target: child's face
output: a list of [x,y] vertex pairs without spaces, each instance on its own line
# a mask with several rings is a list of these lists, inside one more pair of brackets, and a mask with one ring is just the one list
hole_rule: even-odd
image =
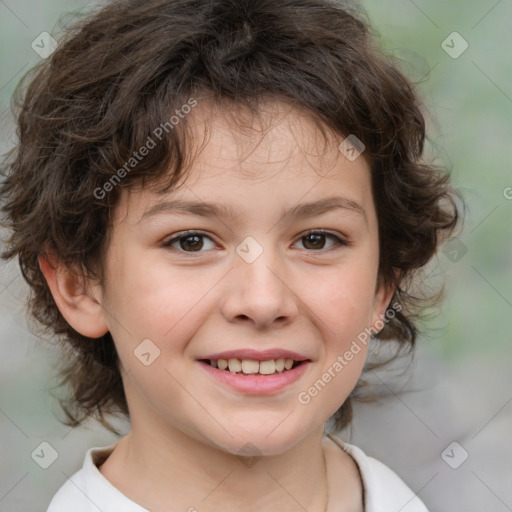
[[[278,453],[293,446],[311,432],[317,431],[345,400],[359,378],[367,352],[365,345],[349,362],[343,356],[360,333],[374,323],[385,310],[391,291],[376,290],[378,262],[378,229],[368,165],[362,157],[349,162],[337,148],[342,139],[333,137],[328,147],[311,119],[301,113],[276,104],[266,106],[265,120],[272,120],[264,136],[250,130],[241,132],[218,111],[213,122],[201,116],[212,111],[198,106],[191,119],[198,140],[202,142],[205,124],[211,128],[210,140],[195,160],[185,185],[164,196],[145,190],[124,191],[114,217],[111,242],[106,259],[106,285],[102,299],[106,321],[114,339],[121,361],[133,432],[149,436],[186,434],[234,454],[249,441],[265,454]],[[207,366],[202,360],[223,352],[237,353],[248,349],[257,352],[276,350],[291,351],[308,361],[281,376],[236,376]],[[147,367],[134,354],[139,344],[148,338],[160,350],[159,356]],[[283,215],[297,206],[337,199],[343,207],[303,209],[304,216]],[[167,203],[176,200],[197,203],[196,213],[167,209]],[[213,203],[232,212],[233,216],[198,215]],[[316,395],[307,391],[320,378],[324,384]],[[185,230],[201,231],[192,236],[170,241]],[[333,371],[339,355],[345,362],[341,371]],[[329,234],[306,236],[311,229],[326,230]],[[149,343],[143,362],[155,355]],[[336,237],[347,241],[348,245],[336,245]],[[331,379],[321,376],[331,368]]]

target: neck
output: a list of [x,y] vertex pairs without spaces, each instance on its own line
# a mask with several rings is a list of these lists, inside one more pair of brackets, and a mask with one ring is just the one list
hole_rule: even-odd
[[118,443],[114,451],[100,469],[103,475],[124,494],[140,505],[151,510],[168,510],[172,502],[173,510],[196,511],[205,512],[222,510],[227,512],[243,510],[249,512],[295,511],[301,508],[310,512],[324,512],[327,508],[327,476],[324,452],[322,443],[323,428],[311,433],[290,449],[278,455],[247,457],[228,453],[207,443],[190,437],[179,431],[163,437],[154,434],[148,435],[132,423],[132,431]]

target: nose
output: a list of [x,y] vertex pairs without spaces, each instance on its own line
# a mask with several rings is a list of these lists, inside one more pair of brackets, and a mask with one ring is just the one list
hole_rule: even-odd
[[261,330],[274,327],[283,327],[294,321],[298,314],[298,299],[287,281],[282,265],[279,265],[276,258],[271,257],[270,250],[265,250],[254,262],[248,263],[237,256],[232,270],[228,275],[229,282],[227,292],[221,302],[221,310],[223,315],[229,322],[250,323],[256,328]]

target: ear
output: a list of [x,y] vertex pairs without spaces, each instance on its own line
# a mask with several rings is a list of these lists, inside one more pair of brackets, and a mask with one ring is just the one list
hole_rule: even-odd
[[386,285],[383,283],[379,283],[375,294],[371,328],[377,333],[381,331],[383,327],[383,320],[385,317],[385,313],[393,297],[396,288],[390,284]]
[[87,279],[60,262],[52,254],[45,254],[38,257],[40,269],[44,275],[59,311],[72,328],[84,336],[91,338],[99,338],[108,332],[108,328],[104,318],[104,310],[101,303],[102,298],[101,287]]

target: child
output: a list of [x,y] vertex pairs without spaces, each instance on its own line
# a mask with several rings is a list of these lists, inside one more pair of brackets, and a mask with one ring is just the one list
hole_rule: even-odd
[[17,256],[31,289],[30,312],[62,342],[66,363],[61,372],[73,398],[65,407],[73,427],[94,416],[109,427],[104,415],[117,412],[130,419],[130,432],[113,446],[89,449],[82,469],[65,482],[51,502],[48,512],[229,511],[426,511],[425,506],[390,469],[332,434],[324,436],[324,423],[334,415],[338,429],[350,424],[352,394],[364,369],[370,334],[382,341],[394,339],[403,347],[413,347],[418,303],[408,291],[411,281],[458,222],[454,196],[445,173],[422,162],[424,120],[414,88],[376,47],[365,21],[355,7],[325,0],[123,0],[111,2],[68,32],[55,52],[34,71],[18,113],[19,145],[8,155],[2,193],[5,224],[12,230],[3,257]]

